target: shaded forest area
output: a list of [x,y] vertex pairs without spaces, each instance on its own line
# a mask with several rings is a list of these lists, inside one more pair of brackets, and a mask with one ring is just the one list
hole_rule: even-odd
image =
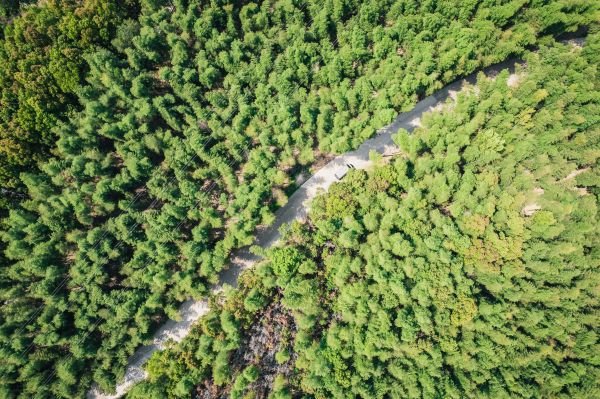
[[[285,202],[298,170],[309,167],[319,155],[351,150],[419,99],[459,77],[523,52],[529,47],[552,42],[552,37],[587,26],[594,31],[598,18],[598,4],[586,1],[463,1],[447,2],[396,0],[261,1],[254,3],[221,0],[116,2],[51,0],[2,10],[3,35],[0,50],[0,177],[6,217],[2,220],[0,269],[0,395],[6,397],[81,397],[93,381],[109,392],[124,371],[128,356],[151,338],[154,329],[168,317],[176,317],[178,304],[188,298],[203,298],[226,264],[230,250],[251,243],[255,227],[272,222],[275,210]],[[256,373],[249,368],[244,381],[252,381]]]
[[6,209],[15,204],[26,195],[25,187],[19,176],[24,172],[37,172],[38,163],[48,159],[59,135],[55,129],[58,122],[79,109],[78,92],[88,70],[85,57],[102,48],[109,47],[118,27],[128,18],[137,17],[140,7],[132,0],[119,1],[91,0],[80,1],[68,0],[51,0],[42,2],[41,6],[32,5],[32,1],[16,1],[4,1],[0,7],[0,66],[0,157],[0,186],[2,190],[0,200],[0,215],[4,216]]
[[[265,262],[242,275],[240,288],[213,298],[211,310],[183,342],[153,356],[148,364],[149,380],[135,387],[127,398],[164,397],[189,397],[191,391],[203,398],[550,398],[592,398],[600,394],[600,343],[598,337],[600,298],[597,287],[600,281],[600,165],[600,34],[592,34],[582,50],[575,46],[556,44],[526,56],[527,67],[517,68],[518,79],[509,81],[507,70],[493,79],[481,75],[476,88],[460,93],[456,103],[426,116],[412,135],[400,131],[395,139],[402,150],[401,155],[366,172],[354,170],[314,201],[307,223],[288,225],[283,243],[267,251]],[[271,323],[266,320],[275,308],[286,323],[280,338],[270,345],[280,369],[274,378],[271,357],[260,353],[240,361],[236,353],[253,353],[252,342],[268,332]]]

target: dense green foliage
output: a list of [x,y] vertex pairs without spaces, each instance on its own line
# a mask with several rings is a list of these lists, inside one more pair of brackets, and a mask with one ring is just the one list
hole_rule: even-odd
[[[492,79],[481,77],[476,89],[460,95],[455,105],[427,116],[412,136],[400,131],[397,137],[403,155],[368,172],[354,171],[314,201],[307,224],[294,223],[286,233],[285,243],[267,252],[268,261],[246,277],[240,290],[230,294],[224,305],[213,304],[213,309],[183,343],[156,355],[149,362],[150,381],[135,388],[129,397],[186,397],[192,389],[202,398],[216,397],[215,392],[230,392],[231,397],[263,397],[266,384],[272,398],[310,397],[323,398],[591,398],[600,396],[600,344],[597,332],[600,326],[600,83],[600,34],[591,36],[583,50],[558,44],[527,56],[527,67],[519,69],[516,86],[507,84],[507,71]],[[271,313],[281,305],[280,314],[294,316],[285,326],[293,335],[267,342],[277,353],[282,366],[274,371],[271,352],[256,352],[254,343],[266,325],[280,325]]]
[[[2,197],[22,191],[24,187],[19,178],[21,172],[35,170],[37,162],[46,160],[57,139],[57,134],[51,129],[78,105],[77,93],[86,69],[85,55],[95,51],[98,46],[108,46],[118,25],[128,16],[135,14],[136,7],[133,1],[80,0],[52,0],[42,2],[40,6],[22,6],[22,12],[18,13],[20,1],[7,2],[0,10],[8,20],[0,36],[0,146],[0,185],[4,190]],[[2,198],[0,202],[0,207],[6,206],[9,198]]]
[[[202,297],[224,267],[231,249],[251,243],[254,229],[273,220],[273,210],[283,201],[296,171],[311,164],[320,152],[339,152],[354,147],[392,119],[395,113],[455,78],[515,54],[553,34],[572,31],[597,19],[597,5],[584,1],[489,1],[423,2],[396,0],[263,1],[259,2],[181,1],[143,1],[139,20],[122,23],[112,43],[114,51],[103,49],[87,56],[90,65],[85,87],[78,89],[82,109],[61,123],[55,112],[69,113],[66,90],[75,89],[78,68],[51,51],[41,54],[31,47],[31,57],[41,56],[42,72],[28,79],[41,78],[40,84],[15,86],[26,99],[4,122],[30,123],[41,132],[34,140],[51,140],[45,128],[58,122],[55,158],[42,164],[40,173],[20,174],[30,198],[10,213],[1,236],[6,246],[0,277],[0,297],[4,304],[0,316],[0,388],[5,396],[78,397],[94,380],[107,390],[113,386],[135,348],[150,339],[154,327],[168,316],[175,317],[177,304],[189,297]],[[65,19],[66,39],[56,42],[58,54],[87,37],[87,22],[82,30]],[[102,39],[106,20],[89,22]],[[17,57],[16,72],[27,65],[28,52]],[[32,11],[23,17],[33,19],[50,11]],[[9,30],[28,29],[14,21]],[[104,7],[107,3],[93,0],[89,4]],[[75,45],[76,58],[84,53]]]

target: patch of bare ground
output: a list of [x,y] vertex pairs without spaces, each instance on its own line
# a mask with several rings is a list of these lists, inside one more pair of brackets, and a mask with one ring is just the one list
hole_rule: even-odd
[[521,214],[528,217],[533,215],[533,214],[539,210],[543,209],[542,208],[541,206],[535,203],[531,204],[529,204],[522,208],[524,209],[521,210]]
[[565,178],[560,181],[564,182],[570,180],[587,171],[591,168],[587,167],[586,168],[578,169],[575,170],[568,174]]
[[[274,299],[261,313],[256,316],[255,320],[248,329],[244,331],[240,347],[235,350],[230,360],[230,366],[234,376],[250,365],[254,365],[260,370],[258,379],[248,386],[248,392],[253,392],[253,399],[266,399],[272,390],[273,383],[277,375],[282,375],[287,379],[291,376],[296,358],[295,353],[284,363],[278,364],[275,358],[276,353],[282,349],[290,346],[296,331],[295,321],[290,311],[282,306],[279,299]],[[196,399],[224,399],[229,397],[231,385],[220,387],[215,385],[212,378],[204,381],[196,387]]]
[[[522,215],[527,217],[531,216],[536,212],[542,209],[542,206],[533,200],[532,202],[528,203],[522,208],[521,213]],[[571,172],[565,177],[557,182],[561,183],[566,183],[572,180],[581,174],[586,172],[591,168],[587,167],[585,168],[577,169]],[[587,188],[581,187],[572,187],[573,190],[576,191],[579,196],[583,196],[588,194]],[[537,187],[533,189],[533,193],[536,198],[541,197],[544,193],[544,189]],[[527,169],[524,173],[531,174]]]
[[[521,215],[528,217],[532,216],[534,213],[542,209],[542,208],[534,199],[534,202],[529,203],[524,206],[521,211]],[[541,187],[537,187],[533,189],[533,193],[536,198],[537,198],[541,197],[544,193],[544,191]]]
[[[566,177],[561,180],[561,182],[568,182],[572,180],[581,174],[587,172],[590,168],[588,167],[584,167],[586,168],[577,169],[568,174]],[[576,186],[571,188],[575,191],[576,191],[579,196],[582,196],[590,194],[589,193],[585,187],[580,187]]]
[[514,73],[510,75],[507,80],[507,85],[510,87],[515,87],[518,85],[520,78],[516,73]]
[[314,161],[310,168],[310,173],[311,175],[315,173],[322,168],[327,164],[333,159],[335,158],[335,155],[328,153],[323,153],[319,151],[316,151]]

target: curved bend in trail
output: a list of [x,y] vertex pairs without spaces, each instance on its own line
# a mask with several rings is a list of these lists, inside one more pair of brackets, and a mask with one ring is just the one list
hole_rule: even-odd
[[[285,205],[276,212],[274,223],[265,229],[257,232],[254,244],[267,248],[279,239],[279,227],[296,219],[306,218],[308,202],[321,190],[325,190],[347,172],[349,163],[358,169],[364,169],[372,165],[368,155],[372,151],[382,154],[398,151],[392,140],[392,135],[402,128],[410,132],[418,125],[423,114],[444,104],[448,98],[454,99],[457,92],[461,91],[466,84],[476,83],[477,72],[447,86],[417,103],[411,111],[401,114],[389,125],[379,130],[377,135],[366,141],[357,149],[334,158],[300,186],[293,194]],[[155,334],[152,344],[140,347],[129,360],[124,379],[116,388],[116,394],[105,394],[95,387],[88,392],[87,399],[110,399],[122,397],[133,385],[145,379],[146,373],[142,367],[154,352],[162,349],[168,340],[180,341],[187,335],[195,321],[208,312],[207,300],[196,301],[190,300],[183,303],[180,308],[180,321],[168,320]],[[219,283],[210,288],[212,292],[221,291],[225,284],[235,287],[240,273],[245,269],[255,264],[261,258],[249,252],[248,247],[232,252],[229,268],[221,273]],[[509,69],[512,74],[508,82],[515,81],[514,69],[519,60],[514,59],[483,69],[485,76],[494,76],[502,70]]]

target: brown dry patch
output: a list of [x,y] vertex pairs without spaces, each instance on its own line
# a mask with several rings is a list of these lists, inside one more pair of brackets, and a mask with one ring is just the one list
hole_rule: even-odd
[[[255,322],[247,329],[243,333],[242,341],[239,348],[235,350],[230,359],[230,365],[234,376],[252,364],[260,369],[259,378],[248,387],[248,391],[252,391],[254,399],[266,399],[271,391],[275,377],[280,374],[286,377],[291,376],[295,359],[294,354],[286,363],[278,364],[275,359],[275,354],[283,348],[290,345],[296,330],[295,322],[291,313],[281,305],[279,298],[275,298],[267,308],[255,317]],[[229,397],[231,385],[219,387],[209,378],[197,385],[195,398],[202,399],[224,399]]]
[[323,153],[318,151],[315,154],[315,158],[310,170],[311,175],[315,173],[315,172],[319,170],[332,160],[335,156],[331,154],[327,153]]

